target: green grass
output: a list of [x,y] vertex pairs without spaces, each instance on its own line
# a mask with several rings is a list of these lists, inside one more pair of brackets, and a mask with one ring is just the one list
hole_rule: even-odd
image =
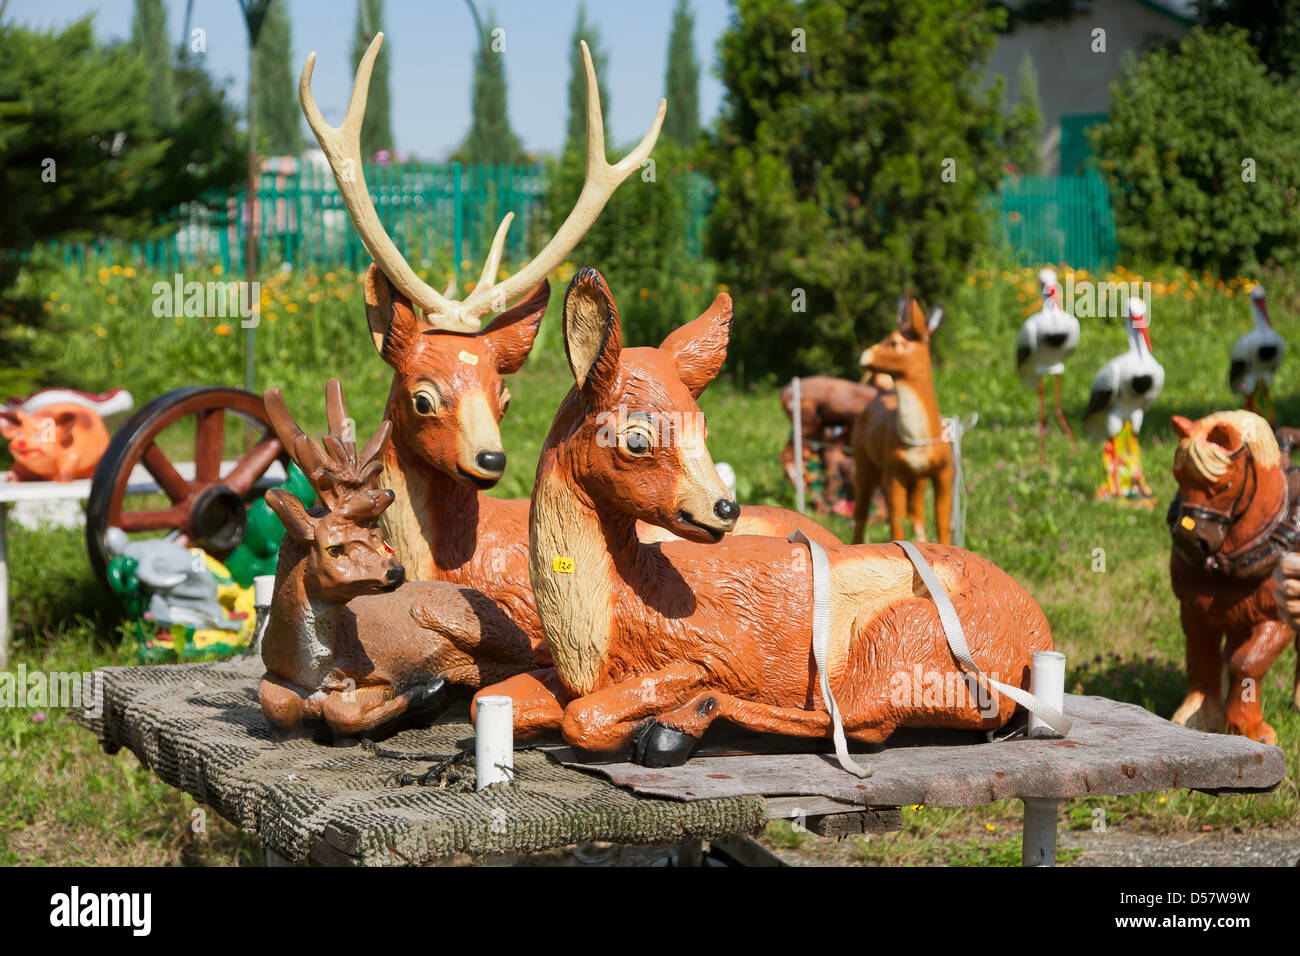
[[[1081,440],[1077,454],[1054,432],[1046,469],[1037,466],[1037,401],[1013,373],[1013,341],[1017,326],[1033,307],[1032,275],[991,271],[979,274],[951,300],[935,346],[941,406],[946,414],[979,412],[980,421],[963,446],[969,505],[967,544],[1015,575],[1040,602],[1070,663],[1069,689],[1136,702],[1167,718],[1184,694],[1183,639],[1168,579],[1169,536],[1162,517],[1173,492],[1171,415],[1197,416],[1234,404],[1225,384],[1229,348],[1251,322],[1241,283],[1205,289],[1201,277],[1161,274],[1151,313],[1153,343],[1167,373],[1165,389],[1142,432],[1145,471],[1161,502],[1153,513],[1097,504],[1092,495],[1101,478],[1100,449]],[[51,712],[38,724],[30,711],[0,709],[0,862],[241,862],[254,858],[254,841],[210,814],[204,836],[191,832],[192,801],[161,784],[128,754],[101,756],[90,735]],[[153,317],[150,276],[56,270],[28,275],[25,290],[46,301],[50,327],[28,338],[47,381],[96,391],[125,384],[141,404],[166,389],[197,383],[242,383],[242,333],[220,334],[217,321]],[[258,334],[258,387],[279,386],[304,425],[324,426],[323,382],[330,374],[343,378],[351,413],[364,433],[378,425],[390,376],[370,345],[355,276],[284,278],[270,285]],[[109,637],[119,619],[91,578],[80,531],[26,532],[10,525],[16,661],[44,669],[88,668],[117,660]],[[776,459],[788,429],[774,387],[737,390],[725,375],[703,395],[714,457],[736,467],[743,503],[794,504]],[[1095,807],[1104,808],[1109,826],[1171,832],[1188,828],[1294,826],[1300,806],[1294,775],[1271,795],[1215,797],[1185,791],[1077,801],[1062,811],[1068,826],[1088,826]],[[908,810],[904,832],[862,842],[862,862],[919,863],[1018,862],[1020,803],[1005,801],[977,810]],[[497,494],[526,497],[553,412],[571,382],[557,334],[547,334],[511,385],[514,401],[501,429],[511,465]],[[1119,320],[1084,319],[1082,344],[1065,375],[1063,402],[1076,432],[1094,370],[1126,346]],[[1278,660],[1262,687],[1265,716],[1277,731],[1292,773],[1300,756],[1300,716],[1288,706],[1296,653],[1289,649]],[[1274,323],[1293,343],[1299,341],[1300,289],[1286,276],[1265,276]],[[1274,387],[1282,422],[1300,423],[1293,356]],[[555,282],[546,324],[556,325],[563,282]],[[886,541],[889,532],[877,514],[869,538]],[[831,517],[827,524],[847,541],[849,522]],[[738,323],[745,321],[743,290],[735,290]],[[1093,571],[1100,548],[1106,570]]]

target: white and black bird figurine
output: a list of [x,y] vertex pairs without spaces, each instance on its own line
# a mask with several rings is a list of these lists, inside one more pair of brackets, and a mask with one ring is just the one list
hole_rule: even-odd
[[[1137,438],[1145,412],[1149,410],[1160,393],[1164,380],[1164,369],[1153,355],[1146,304],[1141,298],[1128,299],[1126,321],[1129,343],[1128,351],[1105,363],[1094,379],[1084,419],[1084,429],[1088,439],[1105,443],[1104,458],[1108,480],[1104,496],[1127,497],[1151,497],[1142,475]],[[1129,494],[1125,495],[1121,485],[1121,472],[1125,467],[1131,480]]]
[[1272,424],[1276,424],[1271,399],[1272,380],[1285,354],[1285,340],[1272,326],[1265,302],[1265,291],[1262,285],[1256,284],[1250,294],[1255,327],[1241,336],[1233,347],[1230,356],[1229,384],[1234,392],[1246,396],[1245,409],[1265,416]]
[[1038,389],[1040,404],[1040,462],[1046,463],[1046,423],[1045,376],[1053,376],[1055,384],[1055,414],[1072,447],[1078,447],[1060,404],[1061,378],[1067,361],[1079,344],[1080,328],[1078,320],[1064,310],[1056,271],[1045,267],[1038,274],[1041,289],[1042,309],[1029,317],[1020,327],[1016,342],[1017,371],[1028,389]]

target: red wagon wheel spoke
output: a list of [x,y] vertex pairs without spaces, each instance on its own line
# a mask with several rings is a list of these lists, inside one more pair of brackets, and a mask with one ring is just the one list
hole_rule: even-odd
[[198,412],[195,433],[195,467],[196,483],[206,484],[218,481],[224,443],[224,431],[225,413],[223,408],[213,408]]
[[191,485],[177,470],[172,463],[155,443],[150,443],[142,457],[142,464],[173,503],[181,502],[190,496],[193,490]]
[[282,453],[282,445],[275,436],[266,436],[239,459],[234,467],[221,483],[242,495],[246,494],[263,475]]
[[[288,467],[288,457],[272,430],[261,397],[239,389],[201,386],[178,389],[159,396],[138,411],[112,438],[93,479],[87,507],[87,544],[92,567],[102,583],[107,583],[106,568],[111,558],[106,537],[108,528],[117,527],[129,533],[170,531],[172,540],[184,546],[198,544],[223,561],[242,540],[248,506],[260,492],[267,471],[278,459]],[[251,428],[256,440],[245,453],[237,455],[232,471],[223,479],[220,475],[227,422],[231,415]],[[171,503],[162,508],[129,492],[129,477],[135,465],[142,465]],[[172,448],[165,435],[192,435],[195,477],[187,481],[164,448]]]
[[174,529],[187,518],[187,509],[181,504],[165,509],[145,510],[126,512],[121,514],[117,524],[123,531],[132,532],[152,530]]

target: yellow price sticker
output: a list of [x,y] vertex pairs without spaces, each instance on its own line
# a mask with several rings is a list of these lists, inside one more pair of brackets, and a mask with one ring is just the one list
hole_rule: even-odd
[[472,366],[476,366],[479,361],[479,357],[465,350],[461,350],[458,357],[463,362]]
[[552,564],[553,570],[556,572],[570,574],[574,572],[574,559],[567,557],[554,557]]

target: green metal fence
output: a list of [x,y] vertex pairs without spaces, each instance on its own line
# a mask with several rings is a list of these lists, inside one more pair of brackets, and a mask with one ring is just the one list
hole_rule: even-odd
[[1017,261],[1031,265],[1046,263],[1067,263],[1073,267],[1099,271],[1114,264],[1118,251],[1113,213],[1105,184],[1096,172],[1088,171],[1083,174],[1048,177],[1023,176],[1006,180],[994,200],[999,212],[999,229]]
[[[546,183],[540,167],[452,164],[368,165],[364,174],[381,221],[413,267],[476,269],[504,213],[515,212],[505,260],[520,261],[539,248],[545,224],[541,215]],[[1114,263],[1118,248],[1107,189],[1097,173],[1090,171],[1079,176],[1009,178],[991,199],[999,212],[997,231],[1017,260],[1029,264],[1057,262],[1096,271]],[[260,178],[255,220],[262,264],[282,262],[307,270],[342,268],[362,270],[370,261],[349,221],[330,171],[293,160],[272,161]],[[95,241],[59,245],[66,262],[82,261],[91,256],[143,265],[166,272],[194,265],[220,265],[230,274],[241,275],[244,256],[243,229],[248,217],[244,192],[211,196],[179,209],[167,235],[149,242]],[[687,249],[690,256],[702,256],[714,193],[713,183],[697,173],[688,186]]]
[[[468,270],[482,258],[502,217],[508,212],[516,214],[506,246],[506,261],[523,259],[540,229],[543,177],[539,166],[478,166],[455,164],[367,165],[364,175],[381,222],[414,267],[458,265]],[[259,240],[259,262],[283,262],[302,269],[337,268],[363,269],[370,260],[350,223],[332,174],[326,169],[287,159],[266,162],[260,177],[253,222]],[[216,263],[237,276],[243,272],[245,252],[244,231],[248,221],[246,191],[212,195],[178,209],[164,237],[140,243],[105,239],[62,245],[65,261],[83,261],[89,255],[131,261],[161,270]]]

